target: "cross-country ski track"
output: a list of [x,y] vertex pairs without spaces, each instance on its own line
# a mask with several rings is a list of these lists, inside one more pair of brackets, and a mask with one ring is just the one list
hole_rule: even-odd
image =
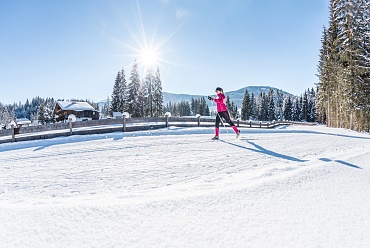
[[151,131],[97,135],[74,136],[44,140],[0,144],[0,247],[219,247],[370,247],[370,135],[342,129],[333,129],[322,126],[284,126],[276,129],[242,129],[241,139],[236,139],[231,128],[221,128],[220,141],[210,141],[214,134],[214,128],[169,128]]

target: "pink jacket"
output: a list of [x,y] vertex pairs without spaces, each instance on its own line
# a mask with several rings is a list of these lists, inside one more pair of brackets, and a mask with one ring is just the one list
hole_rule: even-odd
[[217,112],[221,112],[228,111],[226,104],[226,98],[224,94],[220,93],[221,94],[218,94],[216,98],[214,98],[215,103],[216,101],[217,108]]

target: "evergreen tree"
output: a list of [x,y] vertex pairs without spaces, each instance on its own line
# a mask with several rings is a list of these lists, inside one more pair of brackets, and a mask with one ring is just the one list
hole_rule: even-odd
[[307,93],[305,90],[302,100],[302,120],[307,121],[308,121],[309,114],[308,111],[309,111],[308,104],[308,98]]
[[283,120],[284,116],[283,108],[284,100],[284,95],[281,89],[276,92],[276,116],[278,120]]
[[247,89],[246,90],[243,99],[241,111],[241,118],[242,120],[246,120],[250,119],[250,118],[252,114],[252,102],[250,98],[250,96]]
[[46,117],[45,116],[46,114],[44,102],[42,102],[39,108],[38,113],[38,118],[39,124],[40,122],[43,126],[44,125],[46,121]]
[[293,107],[293,121],[301,121],[300,117],[301,115],[300,101],[298,97],[297,97],[294,102]]
[[199,99],[196,99],[192,98],[191,103],[191,110],[193,115],[201,114],[200,113],[200,104]]
[[112,116],[113,112],[119,112],[123,113],[123,112],[128,110],[128,88],[125,76],[124,68],[122,70],[118,72],[115,81],[113,89],[111,105],[109,114]]
[[293,115],[293,105],[292,100],[290,96],[289,96],[285,99],[284,104],[284,119],[288,121],[292,121]]
[[202,116],[208,116],[210,115],[209,108],[206,101],[204,97],[203,97],[199,99],[199,114]]
[[154,91],[155,83],[155,79],[152,73],[151,69],[149,69],[145,78],[144,84],[142,86],[141,94],[142,92],[143,109],[142,116],[154,117],[154,108],[155,104],[153,100]]
[[113,112],[121,112],[122,108],[122,104],[121,89],[121,74],[122,73],[118,72],[116,77],[113,89],[112,98],[109,114],[111,116],[113,116]]
[[188,101],[184,101],[182,104],[182,116],[191,116],[191,114],[190,103]]
[[129,106],[128,102],[129,96],[128,83],[127,83],[124,69],[122,68],[120,75],[121,75],[120,91],[120,95],[121,99],[120,98],[121,103],[121,107],[120,112],[126,112],[130,109],[128,108]]
[[256,101],[254,94],[253,92],[251,95],[250,101],[251,105],[251,115],[250,119],[254,120],[257,119],[258,115],[258,109]]
[[146,86],[145,82],[141,82],[140,85],[140,87],[138,93],[138,107],[139,113],[137,117],[143,117],[147,116],[148,110],[148,89]]
[[4,106],[2,110],[2,121],[1,125],[2,124],[4,128],[8,128],[11,121],[11,120],[8,110],[7,106]]
[[236,105],[232,100],[231,102],[229,96],[227,96],[226,99],[226,105],[229,112],[231,118],[236,119],[238,114],[238,110]]
[[130,78],[130,82],[128,86],[128,110],[132,117],[140,117],[142,113],[139,102],[140,101],[139,97],[139,93],[141,84],[140,83],[140,79],[138,69],[138,65],[136,61],[137,60],[135,60],[131,73]]
[[272,88],[270,88],[267,98],[267,103],[268,107],[267,108],[267,120],[270,121],[276,120],[275,111],[274,94],[274,92]]
[[330,0],[330,15],[329,28],[324,30],[322,41],[322,46],[318,68],[319,83],[317,93],[317,107],[316,109],[319,119],[325,119],[328,126],[333,127],[342,127],[360,130],[370,130],[369,96],[370,92],[370,24],[369,19],[370,15],[369,0]]
[[[157,117],[162,115],[163,111],[163,98],[162,85],[159,68],[157,68],[157,70],[154,81],[153,103],[153,115]],[[187,115],[190,115],[190,104],[189,107],[189,111]],[[187,104],[189,104],[188,101]]]

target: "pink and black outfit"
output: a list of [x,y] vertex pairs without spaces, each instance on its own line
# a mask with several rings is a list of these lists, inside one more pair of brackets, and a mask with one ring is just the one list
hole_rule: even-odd
[[216,98],[213,99],[214,103],[215,101],[217,106],[217,111],[218,113],[216,117],[215,130],[215,136],[218,137],[219,135],[219,126],[222,118],[232,127],[236,134],[239,134],[240,132],[232,121],[229,115],[228,110],[226,104],[226,98],[224,94],[223,93],[219,93]]

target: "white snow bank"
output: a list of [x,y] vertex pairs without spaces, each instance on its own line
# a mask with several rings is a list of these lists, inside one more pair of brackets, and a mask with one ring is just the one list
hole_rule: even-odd
[[242,129],[242,139],[235,140],[232,129],[222,129],[220,141],[209,141],[213,134],[213,128],[172,128],[144,132],[78,136],[0,145],[0,247],[367,247],[370,242],[370,164],[370,136],[350,131],[323,127],[306,127],[295,126],[272,130]]

